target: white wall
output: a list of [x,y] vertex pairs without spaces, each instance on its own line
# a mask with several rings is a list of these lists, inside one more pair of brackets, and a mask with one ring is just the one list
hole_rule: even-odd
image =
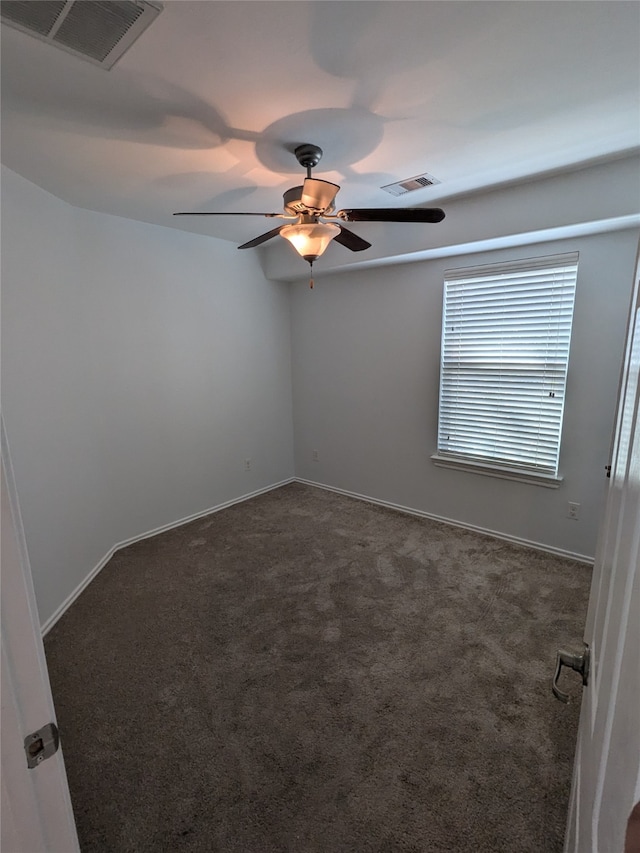
[[[638,239],[638,228],[615,232],[394,266],[334,274],[317,279],[313,292],[302,281],[292,288],[292,337],[294,420],[297,476],[302,478],[579,555],[592,556],[602,506],[623,345]],[[429,457],[436,451],[443,274],[445,269],[578,250],[580,257],[560,467],[565,480],[558,490],[435,467]],[[580,521],[566,518],[567,500],[581,503]],[[312,450],[318,450],[318,462],[312,461]]]
[[[256,253],[238,253],[232,243],[75,209],[7,170],[2,169],[3,410],[23,514],[41,619],[45,623],[115,544],[291,477],[299,477],[576,554],[593,555],[603,493],[627,311],[638,238],[638,227],[542,242],[544,221],[560,228],[574,222],[593,230],[621,227],[620,219],[637,213],[638,171],[628,159],[447,204],[445,243],[423,262],[316,275],[316,289],[309,291],[302,262],[293,258],[300,283],[291,286],[265,280]],[[444,268],[577,250],[581,253],[561,463],[564,483],[558,491],[434,467],[429,458],[436,445],[442,281]],[[568,499],[582,504],[579,522],[565,518]],[[509,232],[511,249],[495,249],[494,236]],[[414,253],[415,236],[398,245]],[[252,459],[252,470],[244,471],[244,458]]]
[[[231,243],[73,208],[8,170],[2,169],[2,404],[25,528],[41,620],[45,623],[114,544],[293,476],[288,285],[266,282],[254,253],[238,253]],[[251,471],[243,470],[246,457],[251,458]]]

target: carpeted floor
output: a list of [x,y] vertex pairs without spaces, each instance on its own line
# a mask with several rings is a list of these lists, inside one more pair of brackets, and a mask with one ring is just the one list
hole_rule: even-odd
[[45,639],[45,645],[82,851],[118,853],[160,851],[209,853],[417,853],[550,853],[561,851],[579,709],[578,679],[566,681],[577,701],[566,707],[552,697],[550,683],[557,647],[581,642],[591,573],[589,567],[303,485],[293,484],[119,551]]

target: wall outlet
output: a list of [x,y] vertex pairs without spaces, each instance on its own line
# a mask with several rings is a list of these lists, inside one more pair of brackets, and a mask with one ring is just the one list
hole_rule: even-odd
[[319,452],[317,449],[313,449],[315,450],[312,450],[312,459],[315,463],[319,461]]
[[244,461],[244,470],[247,471],[251,470],[251,459],[247,457]]
[[573,520],[579,520],[580,504],[575,502],[568,502],[567,517]]

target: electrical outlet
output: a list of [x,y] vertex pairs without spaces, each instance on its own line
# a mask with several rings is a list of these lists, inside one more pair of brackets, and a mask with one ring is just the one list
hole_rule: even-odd
[[319,452],[317,449],[313,449],[315,450],[312,450],[312,459],[315,463],[319,461]]
[[579,520],[579,516],[580,504],[575,502],[568,502],[567,517],[573,520]]
[[251,470],[251,459],[247,457],[244,461],[244,470],[247,471]]

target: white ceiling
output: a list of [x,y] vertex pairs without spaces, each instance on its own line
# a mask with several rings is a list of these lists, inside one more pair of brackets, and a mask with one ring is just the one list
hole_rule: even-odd
[[[2,25],[2,161],[13,170],[74,205],[241,242],[273,227],[269,221],[243,217],[173,218],[177,210],[280,211],[282,193],[304,175],[291,152],[298,143],[313,142],[324,148],[324,158],[314,174],[342,185],[338,207],[445,205],[449,196],[628,151],[640,145],[640,4],[636,2],[482,2],[326,0],[319,2],[168,0],[158,18],[109,72]],[[426,172],[443,183],[394,200],[380,186]]]

